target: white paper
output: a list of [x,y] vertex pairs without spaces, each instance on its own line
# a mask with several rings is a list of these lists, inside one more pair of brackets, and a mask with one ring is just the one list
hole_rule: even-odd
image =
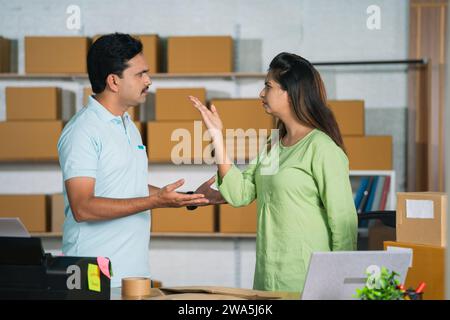
[[434,219],[434,208],[433,201],[429,200],[406,200],[406,217],[408,218],[421,219]]
[[407,248],[391,246],[387,246],[386,251],[391,252],[406,252],[410,253],[411,258],[410,260],[409,267],[410,269],[413,265],[413,251],[411,248]]

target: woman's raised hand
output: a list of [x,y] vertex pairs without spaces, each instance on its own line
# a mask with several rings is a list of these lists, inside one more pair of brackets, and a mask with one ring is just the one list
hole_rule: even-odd
[[208,109],[197,97],[189,96],[190,101],[192,102],[193,106],[199,110],[202,116],[203,120],[213,139],[222,133],[223,125],[217,110],[214,105],[211,105],[211,109]]

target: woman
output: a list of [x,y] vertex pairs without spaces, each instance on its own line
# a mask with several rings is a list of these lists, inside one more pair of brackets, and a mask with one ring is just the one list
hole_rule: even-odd
[[[218,184],[220,193],[229,204],[236,207],[247,205],[256,199],[258,208],[257,223],[256,266],[254,280],[254,289],[262,290],[302,292],[312,252],[321,251],[356,250],[357,228],[357,217],[349,177],[349,167],[341,135],[333,113],[326,105],[326,96],[323,83],[319,74],[309,62],[298,55],[287,53],[281,53],[274,58],[270,65],[264,87],[260,94],[265,111],[278,120],[279,138],[271,143],[272,147],[266,154],[262,153],[242,172],[232,164],[226,153],[222,131],[223,126],[216,108],[212,105],[210,110],[194,97],[189,97],[194,105],[201,113],[203,119],[212,136],[218,167]],[[265,159],[277,157],[278,168],[272,173],[263,172]]]

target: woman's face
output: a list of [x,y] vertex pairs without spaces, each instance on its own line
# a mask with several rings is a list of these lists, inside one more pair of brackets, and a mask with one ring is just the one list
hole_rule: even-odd
[[288,95],[287,91],[283,90],[277,82],[273,78],[271,72],[269,72],[265,80],[265,85],[259,95],[262,101],[262,105],[265,110],[265,112],[273,116],[277,117],[281,119],[290,114],[290,107]]

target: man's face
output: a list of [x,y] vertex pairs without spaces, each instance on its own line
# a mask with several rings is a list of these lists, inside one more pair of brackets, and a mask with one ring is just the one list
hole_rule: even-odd
[[148,88],[152,83],[148,73],[149,69],[142,52],[128,61],[129,67],[124,70],[121,78],[118,79],[119,95],[121,101],[126,105],[130,107],[136,107],[145,102],[148,92]]

